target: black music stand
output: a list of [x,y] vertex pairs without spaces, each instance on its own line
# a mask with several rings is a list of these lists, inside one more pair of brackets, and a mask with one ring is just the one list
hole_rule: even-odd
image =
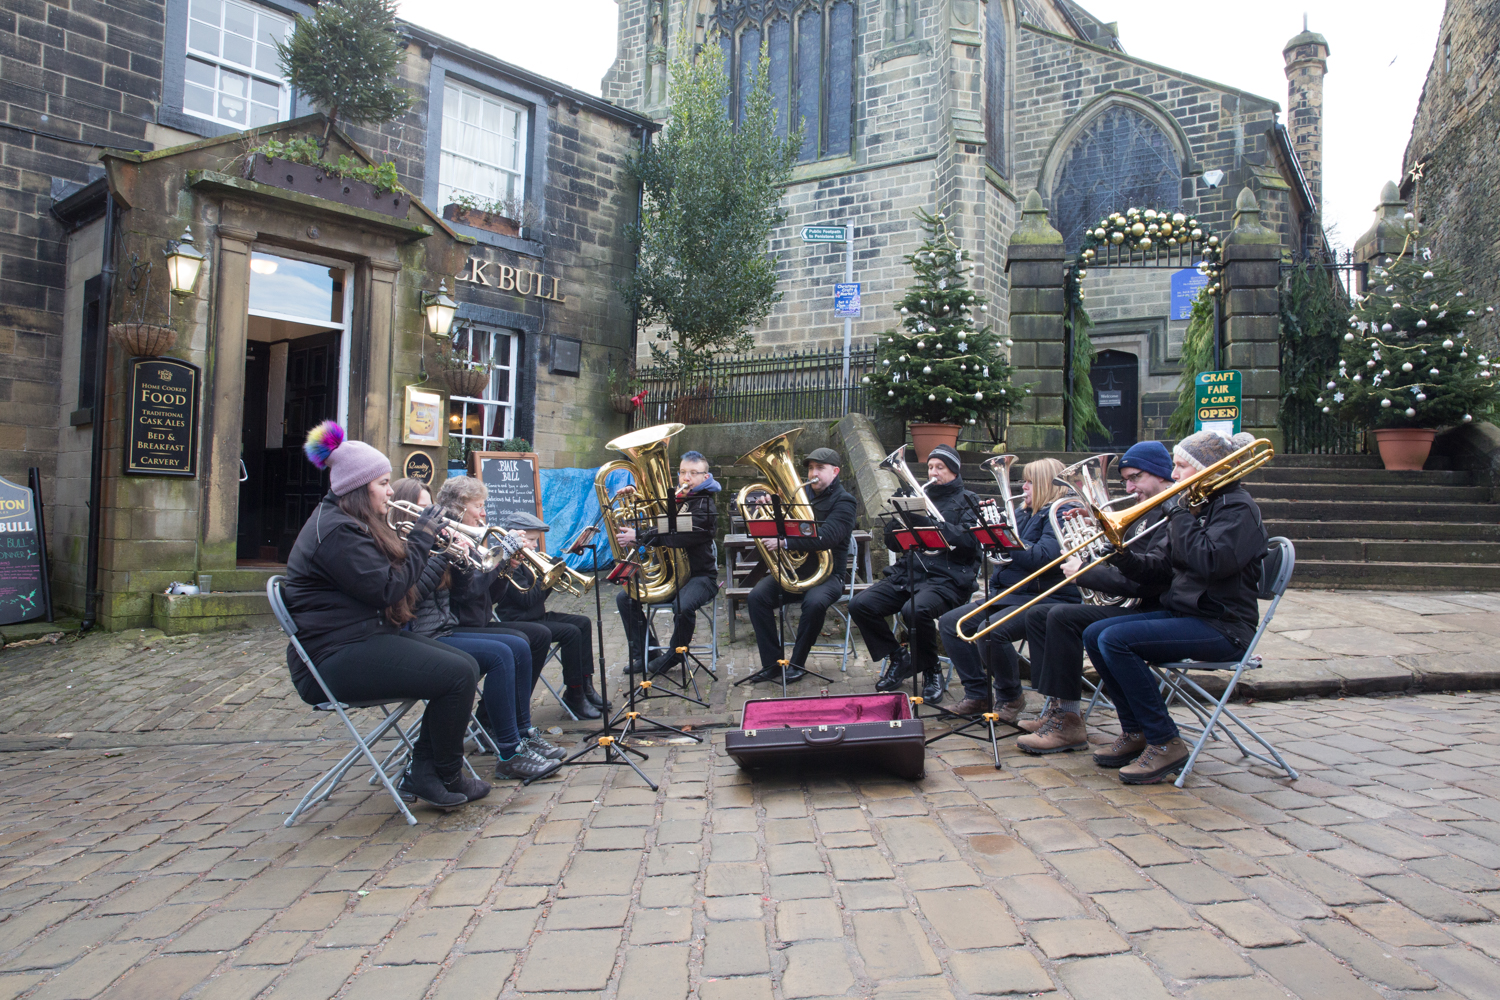
[[[784,547],[787,537],[809,538],[817,537],[819,525],[815,518],[801,519],[787,519],[779,494],[769,493],[772,510],[772,519],[745,520],[747,533],[756,538],[780,538],[783,546],[779,551],[789,551]],[[785,601],[778,604],[778,638],[783,656],[777,661],[780,667],[782,694],[784,698],[788,695],[786,672],[790,662],[786,656],[785,623]],[[831,684],[834,680],[804,665],[800,668],[805,672]],[[735,687],[752,681],[753,674],[735,682]]]

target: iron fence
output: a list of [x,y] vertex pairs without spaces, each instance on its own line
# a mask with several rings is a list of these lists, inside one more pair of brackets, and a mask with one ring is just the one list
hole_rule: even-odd
[[869,389],[859,381],[873,369],[877,358],[874,345],[851,349],[848,384],[843,380],[843,355],[841,349],[777,354],[759,354],[721,359],[683,371],[671,366],[641,368],[636,373],[646,392],[643,404],[635,411],[634,426],[645,426],[673,420],[687,424],[836,419],[848,412],[871,413]]
[[[1324,412],[1313,400],[1321,389],[1323,380],[1335,366],[1354,296],[1365,291],[1369,264],[1355,261],[1351,251],[1310,253],[1282,263],[1280,360],[1283,394],[1277,421],[1284,435],[1284,451],[1294,454],[1358,454],[1365,450],[1363,429]],[[1310,283],[1297,278],[1298,273],[1322,276],[1323,281]]]

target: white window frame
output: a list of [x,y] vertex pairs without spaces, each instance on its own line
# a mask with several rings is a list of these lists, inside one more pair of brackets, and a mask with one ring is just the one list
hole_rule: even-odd
[[[184,47],[184,82],[182,108],[184,114],[243,130],[257,127],[251,120],[251,103],[248,93],[245,98],[246,121],[238,122],[217,115],[223,73],[227,71],[275,85],[278,89],[277,121],[285,121],[290,117],[291,87],[284,77],[230,60],[217,53],[211,55],[192,47],[192,4],[195,0],[188,0],[186,40]],[[215,114],[207,114],[187,106],[187,93],[194,85],[188,78],[187,64],[195,60],[213,65],[216,71],[215,98]],[[224,9],[230,3],[253,10],[256,17],[256,37],[260,37],[260,18],[270,17],[285,23],[289,33],[295,24],[294,19],[286,14],[249,0],[206,0],[218,3],[220,8],[220,23],[218,29],[222,40]]]
[[[509,363],[507,367],[493,367],[484,398],[450,396],[449,410],[450,420],[449,437],[460,442],[474,442],[472,451],[495,451],[499,441],[515,436],[517,372],[519,365],[520,336],[516,331],[473,324],[466,324],[453,330],[454,343],[467,347],[473,342],[468,339],[477,335],[489,338],[488,353],[484,355],[487,359],[495,358],[495,350],[502,338],[509,341]],[[469,434],[464,431],[473,407],[480,411],[481,426],[491,422],[489,410],[499,408],[503,433]],[[450,419],[456,412],[460,419],[455,429]],[[503,386],[506,400],[497,399]]]
[[340,331],[337,418],[341,426],[348,426],[351,369],[350,362],[353,303],[352,284],[353,270],[347,262],[292,252],[280,247],[254,244],[251,252],[306,262],[341,270],[343,275],[343,310],[341,320],[319,320],[296,314],[283,313],[247,307],[247,315],[286,321],[304,326]]
[[[439,147],[439,206],[449,203],[455,194],[468,194],[486,201],[525,200],[528,139],[531,124],[529,107],[507,100],[491,92],[448,78],[444,83],[441,133]],[[449,114],[450,95],[464,96],[498,106],[503,114],[517,115],[515,168],[495,163],[486,163],[456,148],[459,118]],[[475,191],[453,183],[451,164],[456,158],[495,172],[503,183],[499,190]],[[503,142],[508,139],[501,133],[497,133]]]

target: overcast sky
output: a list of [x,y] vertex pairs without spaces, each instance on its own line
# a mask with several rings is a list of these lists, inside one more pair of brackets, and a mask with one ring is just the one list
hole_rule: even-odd
[[[1309,26],[1327,37],[1331,51],[1325,94],[1324,215],[1336,241],[1347,247],[1370,226],[1382,184],[1397,179],[1418,98],[1432,58],[1443,7],[1443,0],[1264,0],[1259,4],[1167,3],[1144,0],[1081,0],[1082,6],[1103,21],[1118,21],[1122,43],[1129,54],[1272,99],[1285,109],[1287,92],[1281,46],[1301,30],[1304,10],[1310,14]],[[486,0],[401,0],[401,17],[594,95],[615,54],[617,9],[615,0]]]

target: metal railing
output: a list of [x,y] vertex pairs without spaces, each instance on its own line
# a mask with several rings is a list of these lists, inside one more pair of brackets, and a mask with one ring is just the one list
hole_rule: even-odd
[[843,355],[841,349],[775,354],[758,354],[720,359],[682,371],[670,366],[639,368],[636,374],[647,396],[634,415],[634,427],[674,421],[690,424],[835,419],[847,412],[871,413],[869,390],[860,381],[877,363],[874,345],[851,349],[848,385],[843,381]]

